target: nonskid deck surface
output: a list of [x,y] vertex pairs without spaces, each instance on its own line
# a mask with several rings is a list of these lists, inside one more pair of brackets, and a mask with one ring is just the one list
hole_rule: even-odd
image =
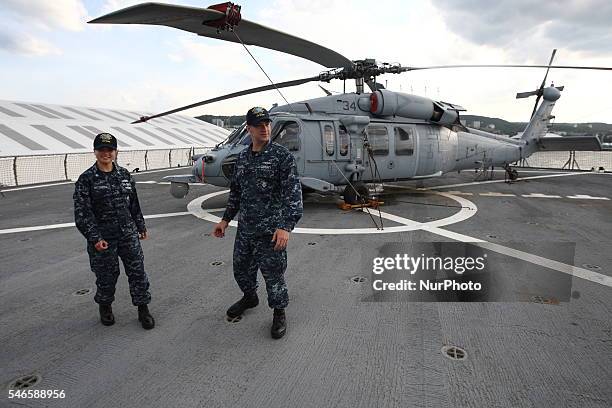
[[[136,175],[140,200],[152,239],[142,242],[153,296],[150,308],[158,324],[152,332],[141,329],[129,297],[126,275],[120,277],[114,309],[116,324],[110,327],[101,326],[93,299],[94,277],[89,268],[84,239],[72,225],[72,184],[8,191],[0,201],[0,360],[1,406],[152,407],[296,406],[383,407],[432,406],[438,407],[543,406],[605,407],[612,405],[612,288],[609,281],[612,276],[612,174],[538,172],[520,174],[529,179],[510,185],[500,182],[504,173],[495,173],[496,182],[474,183],[473,174],[464,173],[425,181],[419,190],[414,182],[386,188],[382,211],[370,210],[380,232],[367,213],[340,211],[331,198],[308,197],[304,217],[290,241],[287,277],[290,294],[287,336],[279,341],[270,339],[271,310],[266,306],[264,285],[259,286],[260,305],[234,324],[224,320],[225,309],[241,296],[232,276],[233,227],[224,239],[211,238],[212,223],[224,207],[227,194],[212,195],[224,188],[196,185],[183,201],[170,197],[167,185],[158,183],[164,175],[182,172],[174,171]],[[457,242],[484,241],[510,285],[526,298],[507,302],[433,303],[397,301],[365,302],[373,276],[367,264],[386,244],[411,246],[430,241]],[[558,265],[571,260],[583,272],[571,280],[572,299],[555,304],[534,303],[534,298],[548,296],[541,280],[565,274]],[[8,399],[10,381],[29,373],[40,377],[33,389],[65,391],[65,399]],[[462,360],[452,360],[442,353],[443,346],[458,346],[468,354]],[[366,278],[362,283],[352,281],[355,276]],[[569,244],[574,256],[564,253]]]

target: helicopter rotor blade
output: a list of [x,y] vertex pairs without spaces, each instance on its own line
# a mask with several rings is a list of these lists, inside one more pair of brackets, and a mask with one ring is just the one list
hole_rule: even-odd
[[537,95],[535,103],[533,108],[531,117],[533,117],[534,116],[539,102],[543,94],[543,90],[545,86],[546,79],[556,53],[557,49],[553,49],[553,50],[545,75],[541,84],[538,90],[537,91]]
[[185,106],[161,113],[150,116],[145,116],[136,121],[132,122],[132,124],[143,123],[155,118],[157,118],[182,111],[193,108],[220,101],[251,94],[275,89],[295,86],[314,81],[320,81],[320,76],[316,76],[312,77],[294,80],[273,84],[252,88],[224,95],[209,99]]
[[534,96],[538,95],[538,90],[534,90],[536,91],[533,91],[517,93],[516,97],[517,99],[531,97],[529,96]]
[[601,70],[612,71],[612,67],[581,66],[548,65],[535,65],[513,64],[463,64],[461,65],[444,65],[434,66],[414,67],[402,66],[401,68],[402,72],[421,70],[434,69],[459,68],[536,68],[559,69],[572,69],[595,70]]
[[331,96],[332,94],[331,92],[322,86],[320,85],[318,85],[320,89],[324,90],[323,91],[326,95],[327,96]]
[[558,49],[553,49],[553,51],[544,77],[540,87],[540,91],[542,91],[545,85],[546,79],[548,74],[557,50]]
[[542,93],[540,92],[538,92],[535,103],[533,108],[531,117],[533,117],[534,116],[539,102],[542,96]]
[[[538,90],[534,90],[536,91],[523,92],[517,93],[516,97],[517,99],[530,97],[531,96],[536,96],[538,95],[540,91]],[[556,89],[563,92],[564,86],[555,86]]]
[[[144,3],[119,10],[89,21],[94,24],[142,24],[167,26],[194,33],[203,36],[236,43],[241,42],[233,32],[225,30],[219,30],[210,23],[223,19],[225,14],[215,10],[202,8],[155,3]],[[337,52],[307,40],[269,28],[247,20],[242,19],[233,29],[243,42],[247,45],[254,45],[282,52],[304,58],[330,68],[352,68],[354,64],[347,58]]]

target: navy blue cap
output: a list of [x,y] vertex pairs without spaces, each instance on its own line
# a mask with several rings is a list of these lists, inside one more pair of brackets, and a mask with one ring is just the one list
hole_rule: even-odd
[[112,134],[108,133],[100,133],[95,137],[94,142],[94,151],[103,148],[111,148],[115,150],[117,149],[117,140]]
[[247,113],[246,117],[246,121],[247,125],[252,126],[256,126],[260,123],[264,121],[271,121],[268,111],[264,108],[260,107],[252,107]]

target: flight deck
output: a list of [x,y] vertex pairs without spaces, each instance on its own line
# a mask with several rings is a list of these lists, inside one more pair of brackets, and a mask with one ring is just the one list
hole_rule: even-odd
[[[177,170],[134,174],[150,237],[143,246],[152,295],[150,309],[158,324],[150,332],[140,328],[123,271],[117,286],[114,327],[101,326],[93,298],[95,286],[85,250],[85,241],[73,225],[72,183],[8,190],[0,200],[0,318],[2,406],[56,407],[197,407],[326,407],[478,407],[553,406],[576,407],[609,407],[612,403],[612,278],[610,240],[612,229],[612,173],[521,171],[519,182],[503,183],[503,172],[495,172],[493,180],[475,181],[472,171],[419,182],[405,182],[386,186],[381,209],[343,211],[337,207],[337,198],[314,195],[306,196],[304,215],[289,243],[287,335],[279,341],[268,337],[272,313],[264,301],[233,323],[225,319],[225,311],[241,294],[232,276],[233,226],[222,240],[212,237],[213,223],[221,216],[227,197],[226,188],[194,184],[188,196],[180,201],[168,195],[169,184],[159,181],[166,175],[182,173]],[[423,302],[368,298],[374,276],[366,260],[387,244],[411,246],[436,242],[472,242],[489,251],[516,296],[507,301]],[[9,399],[9,387],[19,380],[32,382],[32,389],[64,391],[64,398]],[[570,277],[571,297],[554,301],[541,277]],[[265,299],[263,283],[260,276],[260,298]]]

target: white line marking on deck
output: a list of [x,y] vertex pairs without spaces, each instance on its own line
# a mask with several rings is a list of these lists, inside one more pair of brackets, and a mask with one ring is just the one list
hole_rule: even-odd
[[610,200],[609,198],[605,197],[594,197],[594,196],[578,194],[579,195],[571,196],[567,196],[567,198],[574,199],[581,199],[600,200]]
[[[505,180],[486,180],[488,181],[483,181],[463,183],[447,185],[435,186],[424,188],[419,189],[421,190],[434,190],[446,188],[467,186],[484,184],[501,183],[505,182]],[[538,179],[545,178],[561,177],[572,176],[576,176],[590,174],[597,174],[595,173],[584,172],[586,173],[561,173],[546,175],[534,176],[518,178],[517,181]]]
[[561,196],[557,195],[550,195],[539,193],[531,193],[529,194],[523,194],[522,197],[529,198],[561,198]]
[[[305,228],[299,227],[294,229],[293,233],[332,235],[357,234],[380,234],[411,231],[422,229],[424,225],[435,227],[443,226],[452,224],[466,220],[476,214],[477,208],[475,204],[468,200],[461,197],[457,197],[447,192],[433,192],[431,193],[449,198],[459,203],[462,207],[458,212],[448,217],[438,220],[422,223],[397,216],[385,212],[381,212],[381,216],[386,219],[402,224],[401,226],[385,227],[382,231],[375,228],[342,228],[338,229],[328,228]],[[229,192],[229,190],[224,190],[204,195],[193,200],[188,204],[187,209],[196,217],[215,223],[219,222],[221,218],[212,214],[210,210],[202,208],[202,203],[212,198]],[[237,226],[236,221],[232,221],[229,225],[233,227]]]
[[480,196],[491,197],[516,197],[516,195],[514,194],[505,193],[497,192],[486,192],[484,193],[479,193]]
[[32,186],[17,187],[13,188],[5,189],[0,189],[3,192],[7,192],[24,190],[41,188],[46,187],[69,184],[74,184],[74,181],[64,181],[66,182],[61,182],[48,184]]
[[475,194],[470,192],[452,191],[447,191],[447,193],[455,195],[468,196],[472,196]]
[[[23,227],[4,229],[0,230],[0,235],[7,234],[26,232],[63,228],[74,227],[76,223],[58,223],[60,224],[38,225],[40,226]],[[145,215],[144,218],[147,219],[152,219],[172,217],[179,216],[191,215],[191,213],[187,211],[188,212],[183,212],[169,213],[159,214]]]
[[439,228],[433,228],[427,227],[423,229],[429,232],[462,242],[469,243],[473,243],[478,246],[504,255],[519,259],[554,270],[574,276],[596,283],[612,287],[612,277],[605,275],[586,269],[563,263],[515,249],[462,234],[457,233]]

